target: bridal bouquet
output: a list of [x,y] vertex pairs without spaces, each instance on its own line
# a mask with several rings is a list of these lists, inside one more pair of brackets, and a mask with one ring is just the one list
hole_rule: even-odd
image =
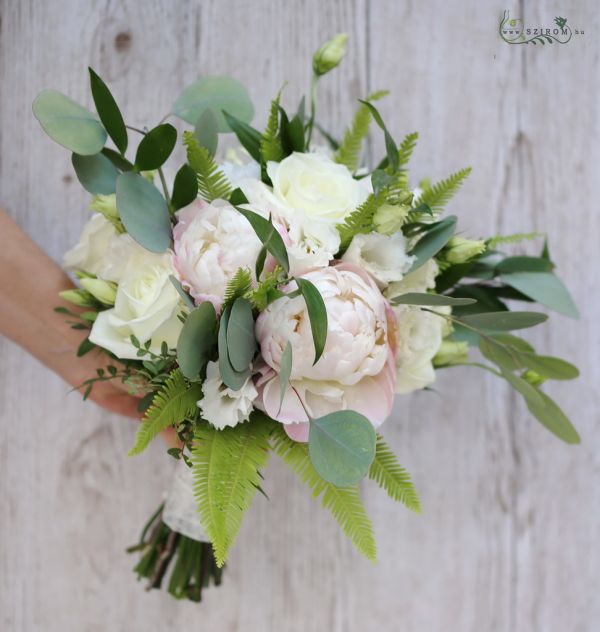
[[[177,146],[178,130],[164,121],[148,130],[127,126],[105,82],[90,68],[91,91],[98,116],[55,90],[42,91],[33,104],[33,112],[49,136],[71,151],[74,170],[83,187],[92,194],[92,214],[77,246],[66,254],[65,265],[77,278],[81,288],[60,294],[76,308],[56,308],[73,320],[72,327],[87,330],[78,354],[97,353],[99,371],[81,386],[86,398],[97,381],[119,380],[140,398],[141,423],[130,454],[140,454],[162,430],[174,428],[180,444],[167,452],[178,461],[171,491],[146,526],[133,549],[141,554],[135,572],[158,588],[169,573],[168,591],[176,597],[200,600],[203,587],[221,581],[221,571],[254,496],[263,492],[263,474],[272,453],[281,458],[331,513],[359,551],[373,561],[377,555],[373,531],[360,499],[359,482],[368,476],[412,511],[421,509],[410,477],[377,431],[392,411],[394,397],[429,387],[439,369],[455,366],[476,366],[504,380],[521,395],[534,418],[566,443],[579,443],[579,436],[561,409],[540,386],[547,380],[576,378],[578,369],[562,359],[537,353],[528,341],[510,332],[542,324],[548,317],[539,311],[509,310],[508,300],[527,305],[534,301],[568,316],[578,315],[571,297],[557,276],[546,242],[539,256],[507,256],[500,247],[539,236],[533,233],[472,240],[457,233],[457,216],[442,214],[445,206],[470,172],[465,168],[436,183],[410,184],[407,165],[418,136],[411,132],[398,145],[374,104],[386,93],[366,95],[341,139],[335,139],[316,122],[317,81],[342,60],[347,37],[338,34],[314,55],[311,97],[291,113],[281,105],[281,91],[272,102],[264,132],[251,127],[253,108],[245,88],[229,77],[205,77],[184,90],[169,113],[194,127],[181,134],[187,160],[171,177],[165,164]],[[361,146],[373,122],[384,136],[385,154],[371,171],[361,165]],[[219,134],[233,133],[243,148],[217,160]],[[139,141],[134,153],[127,152],[132,137]]]

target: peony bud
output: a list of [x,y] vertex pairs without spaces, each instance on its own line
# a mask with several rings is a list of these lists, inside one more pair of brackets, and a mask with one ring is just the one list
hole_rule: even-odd
[[313,71],[316,76],[322,76],[334,68],[340,63],[346,52],[346,45],[348,38],[347,34],[342,33],[336,35],[321,46],[313,56]]
[[412,207],[403,204],[397,205],[385,204],[376,211],[373,220],[376,231],[387,236],[398,232],[405,221],[407,216]]
[[434,366],[445,366],[462,363],[468,360],[468,343],[464,341],[443,340],[437,353],[433,359]]
[[114,283],[95,278],[82,278],[80,282],[83,288],[89,292],[93,296],[102,303],[106,305],[114,305],[117,291],[117,285]]
[[473,240],[465,239],[459,236],[453,236],[448,243],[444,251],[445,260],[453,264],[458,264],[466,262],[485,251],[486,245],[484,240]]

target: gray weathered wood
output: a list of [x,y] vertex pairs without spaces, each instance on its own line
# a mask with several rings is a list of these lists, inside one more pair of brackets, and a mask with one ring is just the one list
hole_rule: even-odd
[[[496,36],[501,10],[475,3],[315,0],[301,2],[211,0],[91,2],[0,1],[0,201],[37,242],[57,260],[74,243],[86,217],[87,196],[74,179],[67,153],[44,136],[29,111],[32,100],[43,87],[55,87],[90,105],[86,76],[89,63],[110,83],[128,121],[139,126],[159,120],[182,87],[204,73],[232,74],[248,84],[262,126],[269,100],[288,79],[284,102],[294,106],[310,80],[310,56],[323,39],[340,30],[351,34],[350,52],[341,69],[324,79],[319,101],[323,121],[339,134],[361,95],[387,86],[393,93],[380,107],[396,136],[418,129],[422,137],[413,162],[413,175],[439,177],[470,163],[475,170],[452,207],[468,236],[539,229],[552,237],[552,254],[583,311],[578,324],[555,315],[535,340],[550,352],[573,358],[583,370],[580,382],[550,386],[582,431],[582,447],[562,446],[537,425],[504,386],[468,368],[443,372],[435,386],[441,396],[425,392],[400,399],[384,432],[419,485],[425,515],[412,516],[370,484],[365,486],[366,501],[376,527],[381,559],[376,566],[358,558],[332,521],[274,458],[265,483],[271,502],[260,497],[247,518],[221,588],[209,591],[202,606],[176,602],[161,593],[145,594],[129,570],[135,561],[124,554],[165,485],[171,467],[158,444],[136,460],[127,458],[135,427],[67,394],[66,386],[9,341],[1,341],[0,388],[0,626],[6,630],[166,630],[192,626],[212,630],[360,631],[593,631],[600,620],[599,580],[600,495],[598,450],[599,362],[597,253],[600,145],[598,11],[592,0],[582,2],[566,16],[573,25],[584,25],[586,34],[565,46],[507,46]],[[529,23],[551,23],[559,8],[548,0],[519,10]],[[374,133],[372,153],[381,153],[381,139]]]

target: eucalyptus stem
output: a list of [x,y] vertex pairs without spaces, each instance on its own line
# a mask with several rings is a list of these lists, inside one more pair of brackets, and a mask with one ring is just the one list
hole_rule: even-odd
[[161,184],[165,198],[169,207],[171,206],[171,202],[165,177],[162,168],[159,167],[158,170],[159,177],[161,182]]
[[139,128],[133,126],[127,125],[125,125],[126,128],[130,130],[134,131],[140,134],[145,136],[147,132]]
[[319,76],[313,73],[311,81],[310,100],[311,98],[311,108],[309,121],[307,127],[307,137],[306,144],[308,150],[310,143],[316,115],[316,108],[317,86]]

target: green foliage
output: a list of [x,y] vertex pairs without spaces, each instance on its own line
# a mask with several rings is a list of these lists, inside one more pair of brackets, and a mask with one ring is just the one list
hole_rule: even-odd
[[187,152],[187,159],[189,164],[194,170],[197,176],[199,193],[206,201],[210,202],[216,199],[228,199],[232,189],[231,185],[225,175],[218,166],[214,159],[206,148],[200,145],[192,132],[184,132],[183,137]]
[[[370,123],[372,119],[371,113],[366,105],[361,104],[355,114],[352,122],[346,130],[342,141],[335,154],[335,161],[345,165],[350,171],[355,172],[359,165],[360,154],[363,142],[368,135]],[[387,95],[389,91],[383,90],[367,96],[365,100],[369,102],[377,100]]]
[[439,252],[448,242],[456,230],[457,216],[451,215],[442,220],[433,224],[427,225],[427,232],[422,236],[409,253],[416,258],[411,267],[410,271],[414,271],[420,267]]
[[233,303],[230,310],[229,323],[227,329],[227,349],[230,363],[233,369],[238,372],[243,372],[248,370],[255,354],[257,349],[257,343],[254,328],[254,321],[251,304],[246,298],[237,298]]
[[91,67],[89,67],[90,83],[93,98],[100,120],[121,154],[125,154],[128,143],[127,130],[121,113],[109,89],[104,82],[95,72]]
[[175,177],[172,193],[171,202],[173,210],[177,210],[186,206],[191,203],[197,198],[198,192],[198,184],[196,174],[192,168],[188,165],[184,163],[178,171]]
[[337,487],[321,478],[310,461],[307,444],[293,441],[286,434],[282,426],[278,424],[273,428],[272,440],[273,450],[311,490],[314,498],[321,496],[321,504],[332,513],[344,532],[358,550],[370,560],[375,561],[376,557],[376,546],[372,526],[360,498],[358,487]]
[[368,473],[369,478],[377,482],[378,485],[384,489],[393,500],[403,503],[407,508],[418,513],[421,511],[420,502],[417,492],[412,482],[409,474],[399,463],[395,455],[391,449],[386,443],[382,436],[378,434],[377,439],[375,457]]
[[505,236],[499,235],[487,240],[488,249],[493,249],[500,245],[519,243],[523,241],[530,241],[543,236],[543,233],[533,232],[528,233],[517,233]]
[[282,160],[284,156],[284,152],[279,134],[279,107],[281,90],[271,104],[269,116],[266,128],[261,138],[260,145],[260,154],[263,162],[273,161],[278,162]]
[[86,191],[93,194],[98,194],[107,195],[115,193],[118,173],[117,169],[109,159],[101,153],[96,154],[89,156],[84,156],[74,153],[72,156],[72,164],[79,181]]
[[179,336],[177,344],[177,359],[183,375],[190,380],[197,380],[213,354],[217,341],[217,319],[215,309],[210,301],[205,301],[198,307],[192,310],[187,317]]
[[245,297],[252,289],[252,278],[250,270],[247,268],[239,268],[226,286],[222,307],[222,312],[238,298]]
[[176,369],[172,372],[162,388],[155,395],[151,405],[146,412],[136,435],[134,447],[130,450],[129,455],[140,454],[159,433],[170,426],[177,424],[186,418],[194,416],[197,410],[196,402],[202,397],[202,391],[199,384],[188,384],[180,370]]
[[418,132],[414,132],[405,136],[399,147],[398,156],[398,162],[400,168],[408,164],[418,140]]
[[138,146],[135,159],[135,166],[140,171],[151,171],[159,168],[167,161],[175,146],[177,138],[177,131],[172,125],[165,123],[157,126],[147,132]]
[[192,455],[194,486],[194,496],[197,502],[202,525],[212,544],[218,566],[222,567],[226,560],[229,550],[234,543],[244,515],[249,507],[262,480],[260,470],[266,465],[269,454],[269,425],[260,418],[247,423],[239,424],[235,427],[218,430],[204,422],[196,425]]
[[277,288],[281,280],[282,269],[277,267],[271,272],[266,274],[263,279],[249,294],[248,297],[255,309],[259,311],[264,311],[270,302],[278,298],[283,294]]
[[325,304],[320,292],[314,284],[306,279],[302,278],[296,278],[295,280],[302,295],[305,301],[310,322],[315,352],[315,358],[313,364],[316,364],[324,351],[327,337],[328,327],[328,318]]
[[471,171],[470,167],[459,170],[459,171],[452,174],[447,178],[431,186],[427,187],[416,201],[419,204],[427,204],[434,212],[438,213],[442,211],[444,207],[457,191]]
[[218,342],[218,353],[219,369],[222,381],[226,385],[232,390],[236,391],[241,389],[251,374],[250,367],[248,366],[241,370],[237,370],[233,365],[230,358],[231,350],[229,344],[230,337],[228,332],[229,322],[232,311],[232,306],[222,311],[219,323]]
[[370,194],[362,204],[346,218],[343,224],[338,224],[337,228],[341,238],[340,253],[344,253],[355,235],[371,232],[373,229],[373,219],[378,209],[385,203],[387,193],[383,190],[376,194]]

